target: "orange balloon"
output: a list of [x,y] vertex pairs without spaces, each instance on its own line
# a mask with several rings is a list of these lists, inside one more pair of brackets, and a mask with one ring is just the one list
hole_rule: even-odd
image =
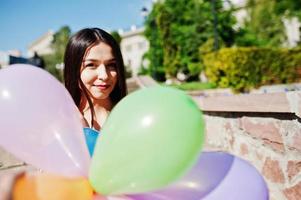
[[88,200],[92,199],[93,195],[93,190],[86,178],[67,178],[54,175],[44,174],[38,174],[34,175],[25,175],[19,178],[16,182],[13,189],[13,199],[16,200],[65,200],[69,199],[76,200]]

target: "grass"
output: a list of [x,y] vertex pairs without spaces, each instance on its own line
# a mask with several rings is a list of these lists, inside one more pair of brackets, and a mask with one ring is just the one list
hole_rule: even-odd
[[211,83],[194,82],[189,82],[185,83],[181,83],[180,85],[174,84],[168,86],[174,87],[178,89],[184,90],[187,91],[200,90],[211,89],[216,88],[215,84]]

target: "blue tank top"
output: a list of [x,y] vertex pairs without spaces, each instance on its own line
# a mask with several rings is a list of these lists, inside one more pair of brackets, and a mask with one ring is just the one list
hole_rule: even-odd
[[90,156],[92,157],[94,150],[95,145],[98,137],[100,134],[97,130],[86,127],[84,128],[83,129],[86,141],[87,146],[89,151]]

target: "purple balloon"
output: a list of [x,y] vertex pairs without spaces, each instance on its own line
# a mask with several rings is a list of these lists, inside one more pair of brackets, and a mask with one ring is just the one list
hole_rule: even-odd
[[134,200],[201,200],[199,199],[206,200],[234,200],[238,199],[251,200],[268,200],[268,191],[267,186],[264,180],[257,170],[247,162],[230,154],[221,152],[203,152],[200,156],[195,166],[182,178],[175,183],[161,190],[149,193],[133,195],[128,195]]
[[0,145],[8,151],[24,161],[44,171],[70,177],[87,176],[90,162],[88,150],[86,146],[80,119],[80,114],[70,95],[63,85],[50,74],[46,71],[30,65],[17,64],[12,65],[0,70],[0,119],[1,123],[0,130]]

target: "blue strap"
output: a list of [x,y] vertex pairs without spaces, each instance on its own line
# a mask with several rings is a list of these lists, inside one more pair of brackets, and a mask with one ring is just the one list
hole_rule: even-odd
[[92,157],[94,150],[95,145],[98,137],[100,133],[97,131],[93,129],[85,127],[86,128],[83,128],[84,133],[86,141],[87,146],[91,157]]

